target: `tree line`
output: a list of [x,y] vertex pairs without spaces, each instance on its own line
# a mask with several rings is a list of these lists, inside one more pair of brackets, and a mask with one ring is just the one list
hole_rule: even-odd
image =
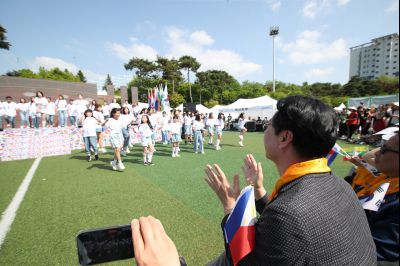
[[36,73],[29,69],[23,69],[10,71],[5,74],[6,76],[21,77],[25,78],[42,79],[53,80],[73,82],[82,82],[86,83],[87,82],[86,78],[81,70],[78,70],[77,74],[75,75],[71,72],[66,69],[63,71],[56,67],[49,70],[45,69],[44,67],[40,67],[37,73]]
[[[189,102],[200,103],[208,107],[216,106],[217,104],[224,105],[230,104],[240,98],[253,98],[268,95],[273,98],[278,100],[287,96],[294,95],[302,95],[311,96],[320,99],[332,107],[337,106],[341,103],[346,103],[348,98],[378,95],[398,94],[399,84],[399,78],[383,76],[375,80],[368,80],[358,77],[354,77],[347,83],[343,85],[338,83],[318,82],[310,84],[306,82],[300,85],[278,81],[276,83],[276,92],[272,93],[272,81],[267,81],[264,83],[248,81],[240,82],[226,72],[221,70],[216,70],[198,71],[201,65],[195,58],[186,55],[178,59],[170,59],[160,56],[154,61],[134,57],[124,66],[126,70],[133,70],[136,75],[127,87],[134,86],[138,87],[139,93],[139,100],[147,102],[147,90],[161,84],[167,84],[169,89],[171,105],[174,107],[182,103]],[[196,78],[193,83],[189,80],[191,72]],[[186,79],[182,74],[185,73]]]

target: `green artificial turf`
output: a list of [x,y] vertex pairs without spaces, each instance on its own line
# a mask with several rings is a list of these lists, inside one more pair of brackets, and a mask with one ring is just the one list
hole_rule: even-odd
[[[264,177],[267,190],[271,191],[278,177],[278,173],[274,165],[264,157],[263,133],[247,133],[244,139],[245,147],[238,147],[238,132],[225,132],[221,151],[216,151],[205,143],[205,154],[193,154],[192,145],[181,144],[181,158],[171,158],[171,146],[158,144],[154,159],[155,166],[143,166],[141,146],[135,146],[132,151],[124,160],[126,168],[124,172],[112,172],[109,162],[112,157],[111,152],[101,156],[99,161],[85,162],[85,153],[77,151],[71,155],[43,158],[26,195],[4,244],[0,251],[0,265],[78,265],[75,238],[78,230],[130,223],[132,218],[151,214],[161,220],[168,234],[176,244],[180,255],[185,257],[189,265],[203,265],[223,252],[223,241],[220,222],[223,217],[223,210],[217,198],[203,179],[204,175],[203,169],[207,163],[218,163],[231,181],[234,173],[239,173],[243,176],[240,169],[245,155],[251,152],[263,165]],[[0,198],[0,207],[7,205],[33,161],[0,162],[1,181]],[[338,157],[332,166],[334,173],[339,176],[344,176],[352,166]],[[133,265],[133,260],[112,263],[111,265]]]
[[19,160],[21,161],[0,162],[0,214],[3,213],[11,201],[15,194],[23,179],[29,170],[34,160]]

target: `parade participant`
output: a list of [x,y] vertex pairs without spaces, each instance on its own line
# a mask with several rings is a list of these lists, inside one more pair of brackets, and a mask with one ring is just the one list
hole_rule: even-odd
[[50,97],[47,97],[48,105],[47,103],[46,110],[46,119],[47,127],[53,127],[54,123],[54,118],[56,110],[56,106],[54,102],[52,101]]
[[221,149],[220,145],[222,138],[222,132],[225,126],[225,117],[223,113],[219,113],[218,116],[217,120],[215,125],[217,138],[218,138],[216,142],[216,150],[220,150]]
[[21,121],[20,126],[22,128],[28,128],[29,126],[29,108],[30,104],[26,102],[25,98],[20,98],[20,102],[17,105],[17,109],[18,109]]
[[154,150],[152,139],[153,130],[149,117],[145,114],[141,116],[141,123],[138,128],[138,132],[140,133],[141,139],[141,144],[143,148],[143,152],[144,166],[151,165],[155,165],[152,161]]
[[93,117],[101,123],[97,124],[96,129],[97,142],[99,147],[99,149],[102,153],[106,153],[106,151],[104,143],[104,129],[102,126],[105,120],[102,111],[102,107],[100,104],[96,104],[95,109],[93,112]]
[[58,97],[57,101],[55,103],[57,107],[58,115],[58,127],[63,127],[67,126],[68,122],[67,121],[68,116],[67,109],[67,103],[63,95],[60,94]]
[[240,133],[239,138],[239,144],[240,146],[244,146],[243,142],[244,138],[244,134],[247,132],[247,128],[245,126],[247,121],[245,119],[245,115],[246,114],[242,113],[239,115],[238,124],[238,129]]
[[91,161],[91,148],[93,151],[95,156],[95,160],[99,160],[98,153],[97,144],[96,129],[100,123],[100,121],[93,117],[93,113],[92,110],[88,109],[84,112],[84,116],[83,121],[81,121],[83,133],[83,138],[85,145],[85,149],[87,156],[86,158],[88,162]]
[[122,129],[123,136],[124,140],[123,148],[120,155],[125,156],[130,152],[129,148],[130,136],[130,129],[131,125],[134,121],[134,118],[130,111],[128,107],[127,108],[126,106],[121,109],[121,116],[120,118],[123,122],[124,126]]
[[210,113],[206,122],[206,127],[208,132],[209,138],[208,144],[210,145],[214,145],[213,144],[214,129],[215,123],[214,114],[212,113]]
[[67,105],[68,114],[70,121],[70,125],[73,126],[77,127],[78,123],[78,118],[79,114],[78,113],[77,106],[75,104],[73,99],[70,99],[69,102],[68,107]]
[[42,127],[46,127],[46,116],[47,110],[46,112],[46,107],[48,103],[47,99],[44,96],[43,92],[39,91],[37,91],[36,94],[35,102],[37,110],[36,116],[40,119],[42,126]]
[[110,130],[110,140],[112,148],[114,148],[114,159],[111,163],[112,169],[115,170],[122,170],[126,169],[122,162],[121,157],[121,150],[123,146],[123,138],[122,129],[124,126],[123,120],[119,119],[121,114],[120,109],[114,108],[111,112],[111,117],[102,124],[106,126],[106,128]]
[[179,152],[179,144],[181,141],[181,132],[182,124],[178,116],[176,115],[174,115],[172,122],[169,126],[170,132],[170,137],[172,144],[172,157],[180,157]]
[[11,96],[7,96],[6,98],[6,102],[3,103],[3,107],[5,115],[4,116],[4,117],[7,127],[10,127],[15,128],[15,119],[16,115],[17,105],[16,103],[12,101],[12,97]]
[[201,120],[201,117],[198,113],[195,118],[195,120],[193,124],[194,138],[194,151],[196,154],[200,150],[201,153],[204,154],[204,143],[203,138],[204,124]]

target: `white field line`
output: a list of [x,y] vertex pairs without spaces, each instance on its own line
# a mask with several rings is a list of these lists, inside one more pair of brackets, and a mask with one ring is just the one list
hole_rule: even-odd
[[14,220],[18,209],[27,191],[31,181],[37,169],[42,158],[40,157],[35,159],[35,160],[28,172],[26,176],[19,187],[14,197],[11,202],[3,213],[0,222],[0,249],[5,240],[6,236],[9,231]]

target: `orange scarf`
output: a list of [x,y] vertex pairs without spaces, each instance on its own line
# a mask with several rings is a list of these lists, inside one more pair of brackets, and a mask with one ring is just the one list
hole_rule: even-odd
[[388,190],[386,193],[388,195],[399,192],[399,177],[389,177],[383,174],[377,177],[376,177],[365,168],[360,165],[357,169],[356,176],[354,177],[352,185],[353,189],[361,185],[362,189],[356,193],[358,197],[366,196],[372,194],[376,191],[378,187],[384,183],[390,183]]
[[279,179],[276,183],[274,190],[269,197],[269,201],[272,201],[278,194],[282,187],[295,180],[303,176],[310,174],[313,174],[329,172],[332,170],[327,166],[327,158],[319,158],[321,159],[316,159],[303,162],[291,165]]

